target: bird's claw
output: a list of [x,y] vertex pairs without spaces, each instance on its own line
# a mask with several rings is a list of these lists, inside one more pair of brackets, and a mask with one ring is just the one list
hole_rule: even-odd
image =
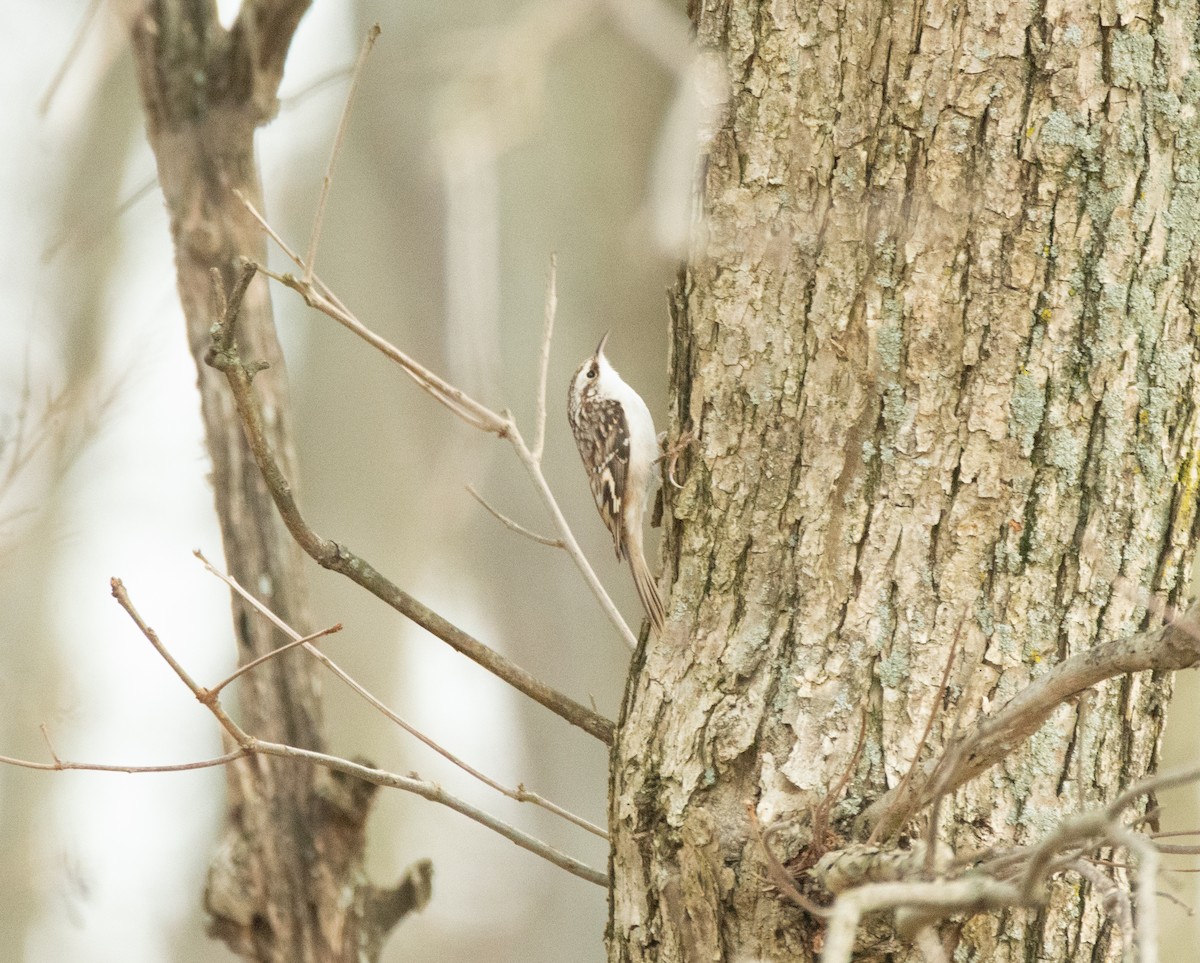
[[680,456],[686,448],[697,440],[692,429],[689,428],[679,436],[673,444],[667,445],[667,432],[660,433],[658,437],[658,443],[662,453],[661,457],[666,458],[666,477],[669,484],[677,490],[682,490],[683,486],[675,479],[675,470]]

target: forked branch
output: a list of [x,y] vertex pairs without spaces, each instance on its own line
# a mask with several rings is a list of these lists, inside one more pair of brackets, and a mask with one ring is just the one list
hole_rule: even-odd
[[[269,443],[251,385],[257,365],[240,359],[235,336],[236,314],[239,304],[238,291],[246,288],[240,281],[229,299],[225,314],[214,327],[214,343],[205,360],[226,375],[249,447],[285,525],[301,548],[322,567],[346,576],[462,654],[576,726],[608,744],[612,741],[613,723],[547,685],[461,629],[395,585],[346,546],[319,536],[305,521]],[[244,264],[242,278],[255,273],[255,265]]]
[[[505,786],[464,761],[402,718],[339,666],[331,657],[309,644],[312,640],[333,630],[329,630],[304,638],[261,601],[245,589],[237,580],[215,568],[199,551],[194,553],[209,572],[219,579],[282,632],[294,640],[274,651],[271,655],[302,645],[310,655],[317,660],[381,714],[460,769],[496,791],[516,801],[534,804],[601,838],[607,838],[607,833],[597,826],[522,786],[515,789]],[[263,660],[261,659],[242,668],[236,675]],[[211,691],[217,692],[231,677]]]
[[966,728],[941,756],[920,766],[910,780],[876,800],[860,817],[859,830],[876,830],[876,838],[888,838],[938,795],[950,793],[1002,760],[1040,728],[1059,706],[1102,681],[1134,672],[1180,670],[1200,665],[1200,634],[1195,630],[1200,607],[1194,606],[1177,620],[1162,627],[1098,645],[1067,658],[1022,690],[1000,710]]
[[[579,877],[602,886],[608,885],[606,876],[543,842],[447,792],[434,782],[421,779],[414,774],[404,776],[332,755],[283,744],[261,740],[244,731],[222,708],[216,689],[201,687],[182,666],[135,608],[122,582],[114,578],[111,583],[113,595],[141,632],[199,702],[211,712],[239,749],[219,758],[183,766],[153,767],[105,767],[63,763],[51,749],[54,763],[41,765],[0,757],[0,761],[32,768],[53,769],[83,768],[135,772],[175,771],[184,768],[198,768],[231,763],[245,756],[256,754],[303,760],[378,786],[401,789],[454,810],[498,833],[516,844]],[[280,654],[289,647],[284,646],[272,654]]]
[[[396,363],[428,394],[469,425],[508,441],[530,477],[558,532],[565,549],[604,611],[630,648],[636,648],[637,640],[603,587],[575,538],[541,470],[540,456],[527,446],[513,418],[506,413],[497,413],[440,377],[364,325],[314,273],[311,281],[288,274],[277,274],[261,266],[256,267],[263,273],[297,292],[309,306],[315,308],[348,329]],[[305,264],[246,198],[239,193],[239,198],[249,213],[303,274],[308,273]],[[544,384],[538,401],[539,410],[545,410]],[[548,323],[545,331],[547,338],[552,328]],[[547,311],[554,306],[551,298]]]
[[[1200,779],[1200,767],[1146,779],[1103,808],[1067,817],[1036,844],[973,861],[968,869],[942,864],[933,875],[922,873],[920,854],[909,855],[908,865],[911,873],[880,880],[877,867],[896,854],[859,846],[831,855],[813,870],[819,881],[839,891],[829,913],[822,963],[849,963],[859,923],[866,913],[894,911],[898,936],[912,940],[944,918],[963,913],[1044,905],[1050,880],[1064,872],[1075,872],[1096,883],[1098,875],[1084,862],[1089,855],[1108,847],[1124,848],[1137,858],[1137,917],[1134,921],[1128,894],[1105,877],[1099,877],[1112,889],[1106,902],[1117,916],[1126,945],[1137,944],[1139,963],[1156,963],[1158,930],[1155,900],[1160,852],[1151,838],[1123,822],[1127,808],[1148,793]],[[847,865],[857,865],[858,881],[844,879]],[[843,878],[833,883],[834,870]]]

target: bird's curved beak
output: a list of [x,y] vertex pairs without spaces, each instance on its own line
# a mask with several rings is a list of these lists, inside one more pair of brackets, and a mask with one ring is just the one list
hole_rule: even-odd
[[597,357],[603,354],[606,343],[611,333],[611,330],[606,332],[600,341],[595,354]]

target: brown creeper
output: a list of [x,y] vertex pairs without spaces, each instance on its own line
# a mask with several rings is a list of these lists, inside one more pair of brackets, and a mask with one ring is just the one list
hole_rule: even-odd
[[618,560],[629,559],[635,588],[657,634],[661,636],[665,620],[664,607],[644,556],[642,528],[644,514],[649,503],[658,447],[652,417],[642,398],[624,381],[604,355],[607,333],[593,356],[582,363],[572,379],[568,399],[568,416],[599,512],[613,539]]

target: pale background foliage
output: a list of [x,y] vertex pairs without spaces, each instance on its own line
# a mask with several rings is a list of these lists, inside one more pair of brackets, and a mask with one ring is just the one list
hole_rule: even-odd
[[[283,88],[284,110],[259,137],[270,220],[302,251],[347,79],[312,90],[314,81],[351,65],[367,25],[378,19],[385,30],[368,67],[331,198],[317,270],[366,323],[495,408],[510,407],[531,430],[544,276],[550,251],[559,255],[559,317],[551,369],[547,473],[598,572],[630,619],[640,610],[593,509],[562,412],[569,373],[609,327],[614,361],[664,423],[665,296],[678,256],[654,225],[679,222],[688,184],[686,102],[675,103],[677,79],[608,21],[568,22],[588,4],[425,2],[316,4],[299,28]],[[6,322],[0,326],[0,436],[11,442],[23,404],[35,423],[49,393],[72,392],[38,454],[0,495],[0,753],[45,759],[38,724],[47,723],[64,758],[147,764],[195,759],[218,752],[217,730],[111,602],[107,579],[122,576],[143,613],[201,681],[216,681],[233,663],[226,593],[191,557],[193,547],[220,558],[191,361],[186,352],[162,201],[155,190],[114,213],[154,175],[123,37],[115,16],[102,9],[45,118],[37,110],[86,6],[84,0],[1,7],[0,222],[6,226],[0,276]],[[294,389],[304,511],[320,534],[344,541],[420,598],[569,694],[616,716],[628,654],[565,558],[503,531],[462,489],[471,481],[505,512],[545,530],[539,503],[504,445],[465,430],[380,358],[282,291],[275,297]],[[203,936],[199,892],[222,814],[223,779],[217,771],[145,776],[0,771],[0,962],[230,960],[229,953]],[[312,570],[315,627],[343,620],[347,631],[324,644],[343,665],[425,731],[503,781],[524,783],[598,823],[605,820],[606,755],[593,740],[557,721],[333,575]],[[604,895],[441,808],[384,791],[371,825],[370,868],[385,882],[421,855],[435,862],[434,902],[395,931],[383,959],[601,961]],[[329,683],[331,750],[433,778],[600,867],[605,846],[541,813],[487,795]],[[1196,680],[1182,676],[1164,765],[1194,761]],[[1196,824],[1195,792],[1168,795],[1168,828]],[[1195,940],[1196,926],[1172,905],[1162,907],[1169,940]],[[1174,895],[1196,904],[1195,877],[1176,877]]]

